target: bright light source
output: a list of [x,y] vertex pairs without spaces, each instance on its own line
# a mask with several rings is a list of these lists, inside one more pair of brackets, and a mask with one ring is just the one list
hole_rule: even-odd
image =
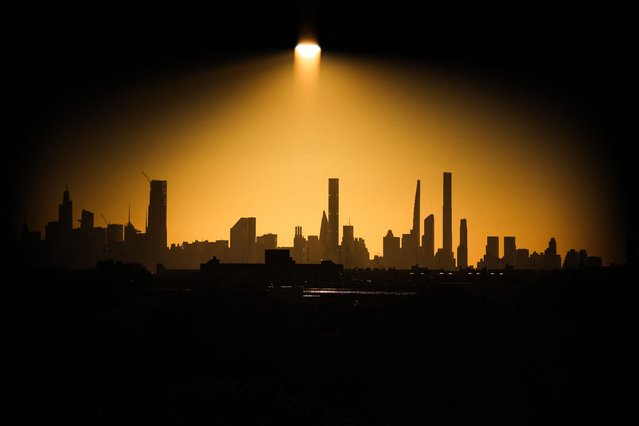
[[321,49],[316,43],[304,42],[298,44],[295,49],[296,54],[300,55],[301,57],[308,58],[313,58],[319,55]]

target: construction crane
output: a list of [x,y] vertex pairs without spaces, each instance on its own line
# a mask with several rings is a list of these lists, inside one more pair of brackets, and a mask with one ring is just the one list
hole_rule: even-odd
[[109,222],[105,217],[101,212],[101,216],[107,225],[107,226],[111,224]]
[[151,182],[151,180],[142,169],[141,172],[148,181],[150,184]]

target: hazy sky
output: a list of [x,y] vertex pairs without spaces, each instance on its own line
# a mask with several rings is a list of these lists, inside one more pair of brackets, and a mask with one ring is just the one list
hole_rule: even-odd
[[335,55],[323,51],[318,81],[301,85],[289,52],[222,67],[177,73],[134,86],[122,87],[108,96],[61,112],[41,133],[43,150],[35,155],[25,191],[27,195],[23,208],[32,229],[43,230],[47,221],[56,219],[64,185],[68,181],[76,220],[82,208],[94,211],[99,226],[101,213],[112,223],[126,223],[129,202],[134,225],[143,230],[148,199],[148,184],[139,170],[144,170],[151,178],[168,180],[168,243],[198,240],[229,239],[229,228],[242,216],[257,216],[257,234],[277,233],[279,246],[292,246],[295,225],[301,225],[305,236],[318,234],[323,210],[328,208],[328,177],[340,178],[340,226],[352,223],[356,237],[364,237],[371,256],[382,253],[382,238],[390,228],[396,236],[410,232],[416,179],[422,181],[421,219],[434,212],[436,247],[441,246],[442,172],[453,172],[453,245],[459,245],[459,218],[468,220],[469,262],[474,265],[483,254],[487,235],[517,236],[517,246],[541,252],[555,236],[561,256],[570,248],[586,248],[591,255],[602,255],[605,263],[622,261],[625,240],[620,232],[614,187],[605,158],[586,120],[553,99],[491,85],[463,74],[404,63]]

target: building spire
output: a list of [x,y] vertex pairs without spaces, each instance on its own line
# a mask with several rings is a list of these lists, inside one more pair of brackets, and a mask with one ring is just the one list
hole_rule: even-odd
[[417,183],[414,204],[413,225],[412,232],[414,239],[419,247],[420,225],[420,181],[418,178]]

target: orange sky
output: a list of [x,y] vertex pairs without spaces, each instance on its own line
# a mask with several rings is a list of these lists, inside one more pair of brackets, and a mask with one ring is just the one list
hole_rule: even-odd
[[31,227],[42,231],[46,222],[55,219],[65,181],[69,184],[76,219],[83,207],[96,213],[97,226],[102,212],[111,223],[126,223],[129,201],[134,225],[143,229],[148,198],[148,184],[140,172],[141,168],[154,179],[168,179],[168,242],[229,239],[229,228],[242,216],[257,216],[257,234],[277,233],[280,246],[291,246],[296,224],[303,226],[304,235],[318,235],[322,211],[327,208],[328,177],[340,178],[340,226],[352,222],[356,236],[365,237],[371,256],[382,253],[382,238],[389,228],[397,235],[408,233],[412,225],[412,208],[416,179],[422,182],[421,217],[435,213],[436,246],[441,246],[442,172],[453,172],[453,244],[458,245],[460,217],[468,219],[469,261],[474,265],[483,254],[487,235],[516,235],[518,246],[542,252],[551,236],[556,238],[561,256],[570,248],[586,248],[590,254],[604,256],[604,263],[623,261],[623,239],[618,232],[612,182],[586,124],[550,99],[531,98],[531,94],[507,92],[458,74],[406,64],[359,59],[323,53],[318,80],[300,84],[291,52],[210,70],[200,70],[157,79],[65,113],[42,135],[47,149],[38,156],[26,190],[30,196],[25,210]]

